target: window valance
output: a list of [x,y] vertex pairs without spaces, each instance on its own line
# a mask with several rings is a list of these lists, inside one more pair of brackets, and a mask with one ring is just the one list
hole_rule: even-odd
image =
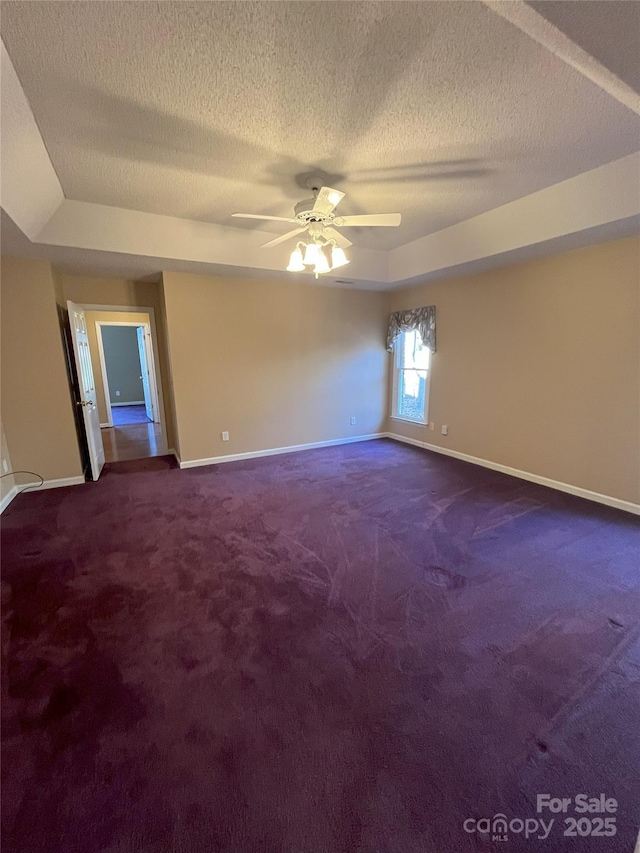
[[392,351],[396,339],[399,334],[416,330],[420,333],[423,345],[427,347],[434,354],[436,350],[436,307],[432,305],[409,310],[396,312],[390,315],[387,343],[387,350]]

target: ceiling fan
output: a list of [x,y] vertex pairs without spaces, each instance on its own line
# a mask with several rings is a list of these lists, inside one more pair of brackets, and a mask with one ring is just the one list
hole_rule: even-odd
[[[303,271],[306,266],[313,266],[316,277],[348,262],[343,250],[354,244],[337,230],[344,227],[361,226],[387,227],[400,225],[402,216],[398,213],[340,216],[333,212],[346,193],[321,185],[321,180],[312,178],[306,184],[313,193],[313,197],[300,202],[294,208],[294,217],[284,217],[254,214],[234,213],[232,217],[285,222],[295,224],[296,228],[263,244],[263,248],[273,247],[307,231],[311,239],[309,245],[299,242],[291,257],[287,271]],[[324,252],[331,248],[331,265]]]

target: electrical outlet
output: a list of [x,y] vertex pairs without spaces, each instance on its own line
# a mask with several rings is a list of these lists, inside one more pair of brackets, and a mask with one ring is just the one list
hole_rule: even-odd
[[7,473],[9,468],[8,463],[6,459],[3,459],[2,461],[2,465],[3,473]]
[[435,426],[434,422],[430,422],[429,425],[429,429],[430,431],[434,431]]
[[448,426],[446,425],[442,425],[441,430],[441,434],[446,436],[447,434],[448,436]]
[[224,431],[221,433],[221,437],[222,441],[229,441],[229,433],[228,431]]
[[350,423],[352,426],[356,425],[356,417],[354,416],[353,415],[350,419]]
[[118,398],[121,394],[122,393],[118,390],[117,391],[116,389],[115,394]]

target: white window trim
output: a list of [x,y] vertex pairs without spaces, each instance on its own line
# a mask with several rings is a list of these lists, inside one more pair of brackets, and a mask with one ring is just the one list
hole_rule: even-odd
[[397,414],[398,408],[399,375],[401,370],[409,368],[402,368],[399,362],[401,348],[398,342],[400,335],[394,343],[393,354],[393,386],[390,418],[394,420],[426,426],[429,422],[430,385],[431,371],[431,353],[429,360],[429,367],[426,371],[425,388],[425,409],[422,419],[410,418]]

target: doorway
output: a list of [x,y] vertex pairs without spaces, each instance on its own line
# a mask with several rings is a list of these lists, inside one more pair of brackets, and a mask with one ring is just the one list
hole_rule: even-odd
[[141,309],[121,320],[110,313],[88,314],[94,320],[99,366],[97,381],[103,392],[98,394],[102,436],[106,462],[122,461],[160,455],[166,452],[166,448],[152,327],[152,318]]
[[125,321],[116,322],[99,320],[95,323],[103,386],[106,420],[102,425],[110,427],[147,423],[160,423],[159,404],[154,366],[152,338],[150,324]]
[[[81,320],[75,325],[82,326],[87,345],[75,353],[77,365],[79,356],[86,363],[86,371],[92,375],[89,383],[92,387],[83,396],[81,388],[78,404],[85,418],[93,418],[86,428],[100,452],[103,462],[119,462],[167,454],[167,441],[154,309],[150,307],[94,305],[70,305]],[[101,464],[92,461],[91,470],[94,480],[99,476]]]

